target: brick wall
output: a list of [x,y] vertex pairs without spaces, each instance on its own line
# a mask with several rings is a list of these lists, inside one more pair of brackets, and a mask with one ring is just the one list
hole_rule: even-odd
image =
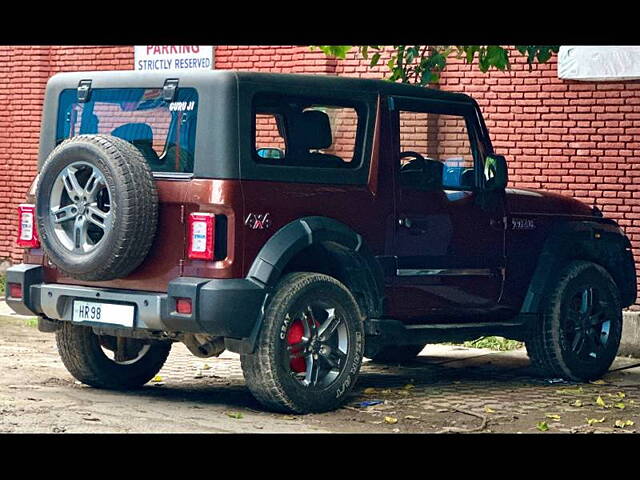
[[[636,259],[640,259],[640,184],[637,180],[640,176],[640,81],[612,82],[579,82],[558,80],[555,58],[547,64],[534,66],[530,72],[524,60],[513,54],[516,59],[510,72],[494,72],[484,74],[460,61],[451,61],[442,77],[440,88],[467,93],[473,96],[481,105],[496,151],[508,157],[512,185],[544,189],[573,196],[589,204],[596,203],[607,215],[616,219],[631,238]],[[0,259],[19,260],[21,253],[14,245],[16,222],[15,207],[23,198],[35,170],[43,93],[47,78],[57,72],[83,70],[133,69],[133,48],[129,46],[107,47],[70,47],[0,46],[0,220]],[[310,52],[307,46],[218,46],[215,50],[215,68],[296,73],[330,74],[344,76],[379,77],[385,72],[384,59],[376,69],[370,69],[352,53],[343,61],[328,59],[319,51]]]
[[23,251],[14,244],[17,233],[17,219],[16,206],[23,201],[35,173],[37,159],[41,112],[45,86],[49,77],[58,72],[84,70],[132,69],[133,64],[133,47],[114,47],[15,46],[14,46],[0,46],[0,236],[0,260],[20,261]]

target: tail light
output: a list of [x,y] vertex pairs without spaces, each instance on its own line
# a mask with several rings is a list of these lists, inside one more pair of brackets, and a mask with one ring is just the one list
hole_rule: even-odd
[[192,302],[190,298],[178,298],[176,301],[176,311],[180,314],[189,314],[189,316],[192,312]]
[[198,212],[190,214],[188,223],[189,233],[188,257],[192,259],[213,260],[214,256],[214,241],[215,229],[214,225],[215,215],[211,213],[204,213]]
[[27,248],[38,248],[40,245],[35,224],[35,206],[30,204],[22,204],[18,206],[19,219],[18,240],[17,242],[20,247]]
[[9,297],[14,298],[23,298],[22,285],[18,283],[9,283],[9,289],[8,287],[9,293]]

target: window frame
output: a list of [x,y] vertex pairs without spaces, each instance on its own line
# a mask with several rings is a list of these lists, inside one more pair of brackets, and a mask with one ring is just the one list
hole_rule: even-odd
[[[393,96],[388,98],[392,105],[391,111],[392,119],[393,156],[395,176],[395,181],[399,189],[404,189],[400,183],[400,155],[401,151],[400,134],[400,112],[406,112],[455,116],[464,118],[468,136],[470,149],[473,157],[474,173],[474,185],[470,187],[442,186],[441,191],[464,192],[478,192],[483,190],[484,186],[482,175],[486,153],[486,147],[482,141],[476,120],[477,114],[475,107],[470,103],[447,100],[427,99],[422,98]],[[409,187],[403,187],[413,190]]]
[[[352,102],[344,100],[324,97],[281,93],[266,93],[260,92],[252,98],[252,112],[251,135],[253,148],[252,153],[253,161],[261,165],[268,165],[286,169],[294,168],[319,169],[323,170],[328,169],[342,171],[348,169],[355,169],[361,166],[365,124],[365,117],[364,106],[358,102]],[[313,166],[295,163],[295,159],[286,155],[290,151],[289,142],[285,135],[282,138],[285,144],[285,157],[281,159],[272,159],[260,157],[257,153],[257,115],[277,115],[278,111],[273,114],[258,112],[257,104],[257,98],[266,95],[278,95],[294,102],[299,99],[304,104],[310,103],[308,108],[316,106],[351,109],[356,113],[357,122],[355,139],[352,158],[348,162],[341,158],[344,164],[338,167],[330,165],[324,166],[317,165]],[[284,120],[286,129],[286,116]],[[280,161],[285,163],[276,163]]]
[[[171,176],[184,177],[193,177],[196,163],[196,151],[197,143],[196,136],[199,120],[200,98],[200,94],[198,90],[195,86],[186,86],[178,88],[174,102],[179,100],[180,92],[190,91],[196,107],[194,111],[195,117],[190,126],[187,143],[189,148],[187,150],[190,154],[192,158],[190,171],[154,170],[150,162],[147,162],[154,176],[158,176],[167,177]],[[67,121],[62,121],[65,116],[62,111],[63,99],[66,95],[73,99],[77,98],[77,88],[71,88],[67,87],[60,90],[55,113],[56,123],[55,121],[54,140],[56,145],[71,137],[69,136],[64,136],[65,128],[61,125]],[[178,116],[174,116],[168,108],[169,101],[167,103],[167,111],[170,116],[170,120],[167,126],[167,132],[161,152],[154,150],[159,159],[164,160],[168,150],[170,142],[168,141],[172,135],[175,135],[177,128]],[[158,90],[162,95],[162,87],[152,86],[108,86],[106,87],[98,87],[92,89],[92,97],[97,93],[101,91],[114,90]],[[79,103],[76,99],[66,106]],[[95,102],[94,98],[90,98],[88,102]],[[90,111],[93,112],[94,104]],[[70,129],[66,134],[70,135]],[[79,133],[75,133],[74,136],[79,135]],[[111,103],[102,101],[102,103]]]
[[[239,161],[239,179],[242,180],[313,184],[366,186],[369,178],[374,139],[374,127],[376,119],[379,94],[377,90],[369,91],[358,89],[341,88],[311,87],[305,82],[289,77],[286,82],[260,82],[244,81],[239,83],[237,94],[238,107]],[[254,161],[255,143],[253,122],[255,118],[253,96],[263,93],[270,94],[282,94],[312,98],[316,104],[321,103],[362,107],[362,120],[363,135],[357,157],[353,160],[353,168],[310,167],[291,165],[276,165]]]

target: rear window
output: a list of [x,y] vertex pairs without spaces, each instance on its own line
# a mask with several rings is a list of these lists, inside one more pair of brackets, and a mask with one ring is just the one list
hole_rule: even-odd
[[64,90],[61,94],[59,104],[56,141],[56,145],[68,138],[82,134],[110,134],[124,139],[135,145],[143,153],[153,172],[168,172],[192,173],[193,169],[198,99],[197,91],[192,88],[180,88],[174,101],[168,103],[162,98],[162,88],[119,88],[115,89],[92,89],[89,101],[82,103],[77,101],[77,91],[73,89]]
[[254,118],[255,160],[260,163],[285,166],[335,167],[350,167],[354,165],[361,141],[362,134],[357,107],[353,105],[328,103],[318,98],[262,94],[255,97],[254,104]]

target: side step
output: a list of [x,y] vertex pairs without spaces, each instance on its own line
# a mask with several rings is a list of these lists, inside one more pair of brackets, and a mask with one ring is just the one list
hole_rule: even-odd
[[364,322],[365,334],[369,343],[378,343],[386,345],[408,345],[424,343],[457,342],[474,339],[483,336],[501,336],[518,340],[523,340],[530,323],[539,320],[540,316],[536,314],[520,314],[508,321],[459,323],[443,323],[408,325],[398,320],[390,319],[370,319]]

